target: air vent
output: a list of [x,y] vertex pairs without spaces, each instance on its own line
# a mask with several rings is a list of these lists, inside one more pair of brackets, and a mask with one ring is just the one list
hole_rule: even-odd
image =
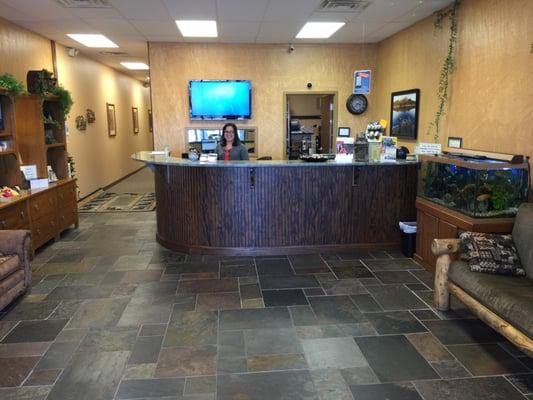
[[332,12],[355,13],[360,13],[366,9],[371,2],[372,1],[366,0],[324,0],[320,5],[316,11],[325,12]]
[[127,52],[115,51],[101,51],[100,54],[110,56],[127,56],[128,54]]
[[56,0],[57,3],[66,8],[112,8],[111,4],[110,4],[109,0]]

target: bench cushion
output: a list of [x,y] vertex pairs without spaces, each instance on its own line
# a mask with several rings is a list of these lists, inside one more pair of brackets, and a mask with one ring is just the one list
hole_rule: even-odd
[[483,274],[470,271],[468,264],[463,261],[456,261],[451,264],[449,271],[449,280],[456,284],[486,307],[502,318],[510,323],[529,337],[533,337],[533,280],[526,277],[519,277],[488,274]]
[[512,234],[513,240],[518,252],[522,266],[529,278],[533,279],[533,203],[523,203],[519,208],[513,228]]
[[16,271],[23,268],[18,255],[9,255],[5,256],[0,254],[0,280],[4,279]]

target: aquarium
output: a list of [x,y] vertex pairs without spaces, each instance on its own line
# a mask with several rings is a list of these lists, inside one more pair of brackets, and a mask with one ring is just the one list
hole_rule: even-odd
[[504,161],[470,158],[455,156],[420,156],[421,166],[419,173],[417,191],[418,196],[472,217],[483,218],[512,216],[516,214],[518,207],[521,203],[526,202],[529,188],[529,172],[527,163],[513,164]]

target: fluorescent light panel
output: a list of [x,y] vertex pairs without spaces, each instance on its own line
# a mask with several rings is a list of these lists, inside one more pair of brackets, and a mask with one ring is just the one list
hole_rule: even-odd
[[96,48],[116,48],[120,47],[105,36],[100,34],[67,34],[67,36],[76,41],[82,44],[87,47]]
[[318,39],[323,38],[329,38],[339,29],[346,24],[343,22],[307,22],[296,36],[296,38],[314,38]]
[[149,66],[147,64],[140,62],[123,62],[119,63],[122,65],[126,68],[132,70],[149,70]]
[[197,21],[193,20],[176,20],[176,23],[183,37],[218,37],[217,26],[216,21],[210,20]]

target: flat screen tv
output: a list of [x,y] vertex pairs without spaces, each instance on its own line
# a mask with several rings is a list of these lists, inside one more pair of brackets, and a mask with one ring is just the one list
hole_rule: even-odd
[[251,118],[251,82],[248,80],[191,80],[189,83],[189,93],[190,119],[195,120],[221,120],[234,119],[239,120]]

